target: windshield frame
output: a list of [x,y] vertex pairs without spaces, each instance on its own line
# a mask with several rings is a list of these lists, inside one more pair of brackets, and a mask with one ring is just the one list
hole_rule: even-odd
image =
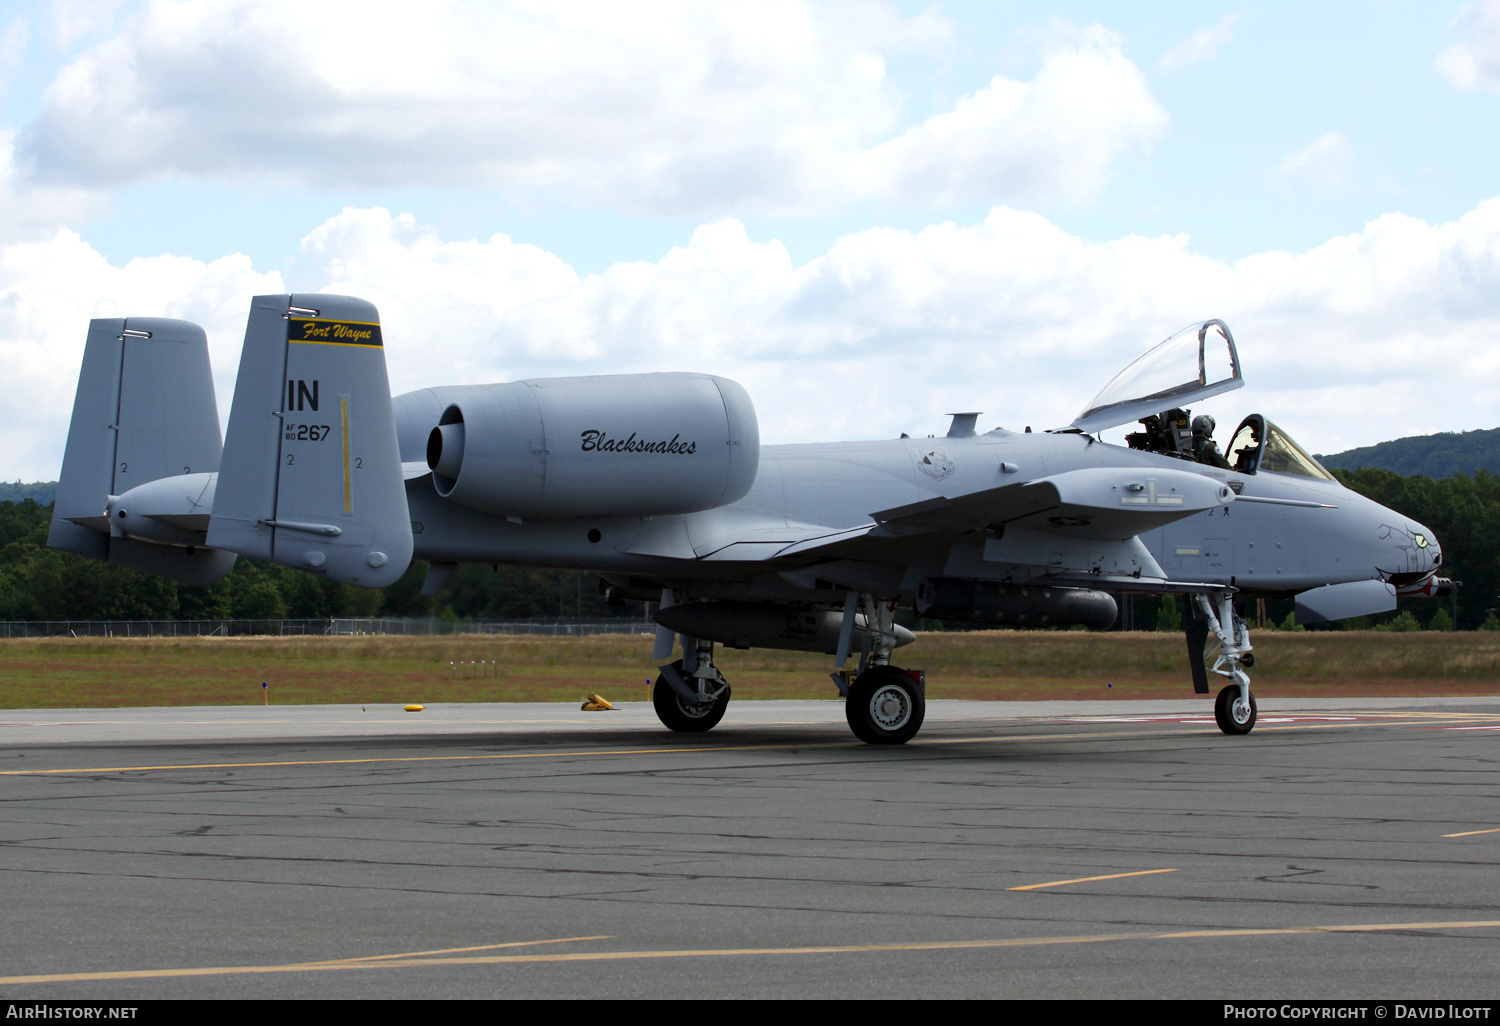
[[[1232,469],[1251,476],[1261,471],[1337,483],[1337,479],[1283,429],[1260,414],[1251,414],[1244,419],[1231,437],[1228,456],[1232,461]],[[1260,440],[1252,450],[1248,445],[1237,450],[1235,445],[1247,430],[1258,432]]]

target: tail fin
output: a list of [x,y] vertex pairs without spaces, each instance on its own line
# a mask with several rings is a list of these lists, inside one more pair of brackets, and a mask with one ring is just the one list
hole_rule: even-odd
[[[134,318],[91,320],[47,545],[192,584],[207,584],[222,578],[233,566],[235,555],[204,548],[202,532],[150,521],[168,541],[145,540],[115,526],[105,514],[106,505],[151,482],[179,477],[184,486],[166,490],[204,492],[220,462],[221,438],[206,339],[200,326],[176,319]],[[171,515],[190,512],[190,508],[147,508],[139,512]]]
[[377,310],[366,301],[348,297],[314,294],[257,297],[252,301],[208,537],[208,544],[365,587],[384,587],[396,581],[409,566],[413,545]]

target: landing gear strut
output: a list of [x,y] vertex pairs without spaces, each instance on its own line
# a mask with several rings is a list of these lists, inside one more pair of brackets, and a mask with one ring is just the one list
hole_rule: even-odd
[[1221,591],[1211,595],[1195,594],[1193,598],[1214,639],[1211,650],[1206,658],[1213,661],[1205,668],[1231,681],[1218,693],[1215,704],[1215,720],[1222,732],[1232,735],[1248,734],[1253,728],[1257,717],[1257,710],[1248,675],[1243,671],[1254,663],[1247,626],[1234,610],[1232,591]]
[[711,729],[722,720],[731,696],[729,684],[713,664],[713,642],[684,638],[685,658],[662,667],[652,693],[654,708],[661,722],[675,732],[703,732]]
[[[846,720],[856,737],[869,744],[898,744],[906,742],[919,731],[925,716],[925,695],[923,687],[909,672],[889,664],[890,655],[895,647],[894,619],[895,603],[876,599],[873,595],[851,593],[846,601],[838,654],[839,671],[833,675],[845,697]],[[861,654],[859,674],[845,686],[848,676],[841,671],[849,654],[856,603],[862,607],[869,639]]]

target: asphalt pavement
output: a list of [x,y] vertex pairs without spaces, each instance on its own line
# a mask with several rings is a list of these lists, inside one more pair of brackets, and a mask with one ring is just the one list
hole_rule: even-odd
[[1492,998],[1500,978],[1500,699],[1262,700],[1258,727],[1246,738],[1219,734],[1208,702],[931,703],[923,733],[904,747],[869,747],[852,740],[837,702],[737,702],[714,732],[690,737],[664,731],[643,701],[596,713],[565,705],[259,707],[0,711],[0,872],[7,928],[0,936],[0,994],[11,999],[201,997],[898,997]]

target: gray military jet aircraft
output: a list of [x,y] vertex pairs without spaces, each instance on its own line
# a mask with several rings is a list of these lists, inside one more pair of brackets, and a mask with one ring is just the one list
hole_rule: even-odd
[[[1427,528],[1345,489],[1281,429],[1257,413],[1244,419],[1221,457],[1201,416],[1195,433],[1186,406],[1243,385],[1231,331],[1215,319],[1190,326],[1151,349],[1114,378],[1071,426],[1046,432],[976,431],[977,413],[956,413],[945,437],[762,447],[752,400],[735,381],[699,373],[625,374],[430,388],[390,397],[378,311],[361,299],[319,294],[256,297],[252,303],[226,437],[221,444],[205,335],[195,324],[158,318],[97,319],[90,326],[48,545],[198,585],[221,579],[241,553],[368,588],[393,584],[416,558],[431,562],[423,592],[436,593],[463,561],[574,568],[598,573],[612,601],[657,600],[655,711],[673,731],[707,731],[724,717],[731,687],[714,664],[715,645],[828,652],[853,733],[868,743],[902,743],[917,734],[925,713],[924,674],[893,665],[894,652],[916,638],[893,620],[903,606],[929,617],[1015,627],[1110,626],[1118,593],[1180,595],[1195,691],[1207,694],[1211,675],[1226,679],[1214,708],[1224,733],[1248,734],[1257,716],[1247,670],[1255,657],[1236,599],[1294,595],[1303,622],[1393,610],[1397,592],[1439,588],[1440,546]],[[1138,421],[1125,446],[1102,443],[1096,433]]]

